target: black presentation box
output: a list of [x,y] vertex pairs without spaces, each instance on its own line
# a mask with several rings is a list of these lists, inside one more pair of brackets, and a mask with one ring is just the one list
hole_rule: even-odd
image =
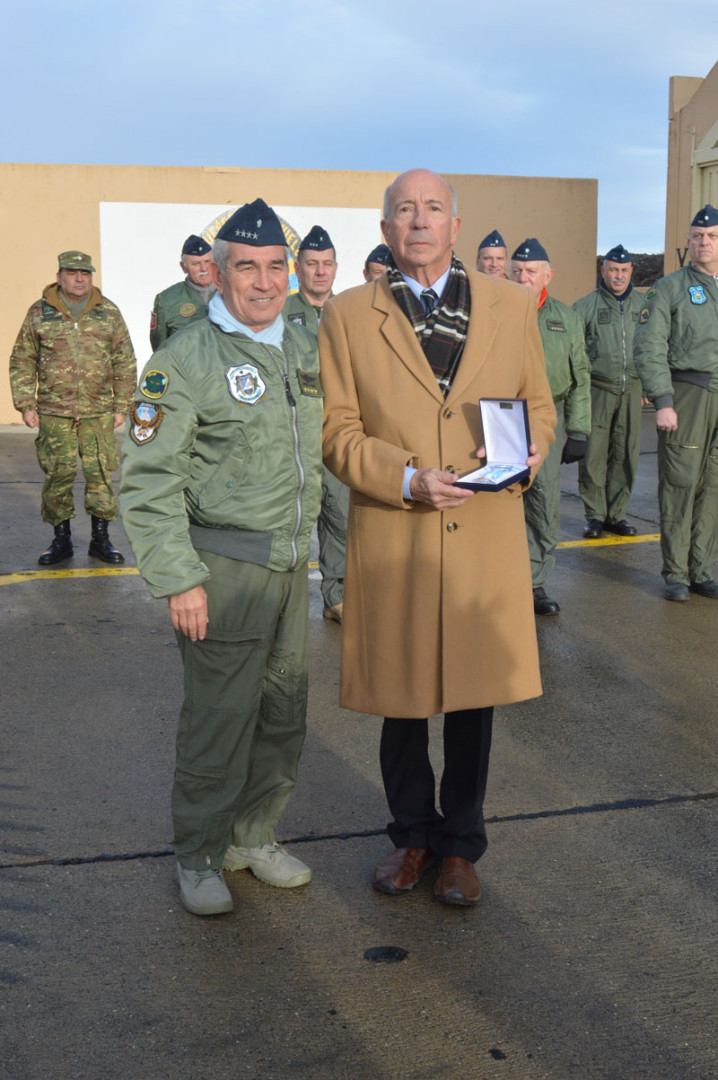
[[530,436],[527,403],[525,399],[497,399],[489,398],[479,400],[487,464],[461,476],[456,485],[475,491],[498,491],[529,477],[530,471],[526,464],[529,453]]

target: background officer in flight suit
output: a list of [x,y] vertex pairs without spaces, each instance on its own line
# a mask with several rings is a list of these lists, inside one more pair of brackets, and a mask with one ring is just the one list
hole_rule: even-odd
[[210,266],[212,259],[212,247],[201,237],[192,233],[183,244],[180,265],[186,275],[185,279],[165,289],[155,297],[150,324],[150,341],[155,351],[165,339],[194,321],[206,317],[208,303],[215,290],[210,274]]

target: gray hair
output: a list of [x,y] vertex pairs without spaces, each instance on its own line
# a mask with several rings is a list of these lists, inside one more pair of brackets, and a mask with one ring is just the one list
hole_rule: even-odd
[[[385,221],[389,219],[391,208],[391,196],[395,186],[404,174],[401,174],[387,187],[384,194],[383,207],[383,217]],[[451,193],[451,216],[456,218],[458,211],[458,201],[456,191],[452,184],[439,174],[435,174],[446,184]]]
[[[213,260],[221,274],[226,273],[226,266],[230,251],[230,246],[232,242],[222,239],[215,239],[212,249]],[[285,260],[288,264],[291,253],[289,247],[284,247]]]

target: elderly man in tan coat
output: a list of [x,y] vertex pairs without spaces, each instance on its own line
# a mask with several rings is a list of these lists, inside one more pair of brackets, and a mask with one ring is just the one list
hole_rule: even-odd
[[[393,257],[387,273],[375,282],[346,291],[326,305],[319,336],[325,406],[324,459],[329,468],[352,489],[346,576],[340,703],[346,708],[384,716],[379,759],[392,820],[387,831],[396,848],[375,870],[374,887],[389,894],[406,893],[437,858],[441,865],[434,896],[447,904],[474,905],[482,892],[473,865],[486,849],[483,804],[491,740],[493,706],[541,694],[529,565],[520,484],[489,494],[455,487],[457,476],[474,468],[483,440],[479,403],[480,398],[526,398],[532,439],[527,462],[533,475],[554,437],[555,415],[531,296],[511,283],[469,271],[451,252],[460,226],[453,189],[440,176],[422,169],[399,175],[386,192],[382,228]],[[428,753],[428,716],[444,712],[444,769],[437,810],[434,777]]]

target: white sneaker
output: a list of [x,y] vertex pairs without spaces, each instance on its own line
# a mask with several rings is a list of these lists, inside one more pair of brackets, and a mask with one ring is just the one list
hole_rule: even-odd
[[292,888],[308,883],[311,879],[311,870],[297,858],[291,855],[275,841],[255,848],[233,846],[229,847],[224,857],[223,868],[231,871],[249,868],[258,879],[267,884],[283,888]]
[[213,915],[233,911],[233,903],[231,895],[224,882],[221,871],[209,869],[200,871],[185,868],[177,861],[177,877],[179,885],[181,903],[190,912],[197,915]]

